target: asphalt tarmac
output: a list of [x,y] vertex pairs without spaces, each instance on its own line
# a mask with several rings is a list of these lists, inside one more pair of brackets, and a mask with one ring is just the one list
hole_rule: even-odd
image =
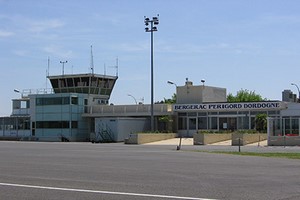
[[[124,145],[123,143],[105,144],[79,143],[9,142],[0,141],[0,199],[19,200],[68,199],[66,200],[98,199],[116,200],[137,199],[228,199],[232,200],[239,199],[262,199],[266,200],[287,199],[300,199],[300,161],[282,158],[275,158],[253,157],[196,152],[193,150],[237,150],[237,147],[217,145],[198,146],[190,145],[183,145],[181,151],[176,151],[176,145]],[[281,152],[300,152],[300,147],[270,147],[247,146],[241,150]]]

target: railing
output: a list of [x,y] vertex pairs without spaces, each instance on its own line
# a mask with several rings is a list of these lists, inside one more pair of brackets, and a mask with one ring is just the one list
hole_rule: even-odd
[[[151,105],[147,104],[148,105],[142,104],[140,105],[100,105],[88,106],[87,106],[86,110],[85,108],[86,114],[93,114],[108,115],[133,114],[137,114],[150,113],[151,109]],[[164,114],[173,112],[172,111],[172,105],[166,104],[155,104],[154,103],[153,108],[154,113],[159,113]]]
[[53,94],[54,92],[52,88],[45,88],[41,89],[24,89],[21,93],[22,97],[28,97],[28,95],[35,94]]
[[28,108],[20,108],[18,109],[13,109],[12,114],[13,115],[30,115],[30,109]]

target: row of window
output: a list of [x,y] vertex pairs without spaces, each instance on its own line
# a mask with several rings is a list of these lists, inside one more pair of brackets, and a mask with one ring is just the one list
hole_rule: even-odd
[[74,129],[74,128],[78,128],[78,121],[70,121],[72,122],[66,121],[37,121],[36,124],[36,128],[39,129],[69,129],[70,127]]
[[3,118],[1,119],[0,120],[0,130],[29,130],[30,128],[30,123],[28,118]]
[[252,118],[246,117],[179,117],[178,120],[178,129],[181,130],[202,130],[211,129],[215,130],[220,129],[226,130],[247,129],[253,129],[255,125],[255,117],[250,117]]
[[236,111],[234,112],[194,112],[178,113],[178,130],[200,130],[207,129],[226,130],[249,129],[254,129],[255,125],[255,115],[264,113],[270,116],[278,116],[280,111],[264,111],[266,112],[258,111]]
[[294,135],[299,135],[300,129],[299,131],[300,123],[300,118],[294,118],[289,117],[285,118],[281,118],[283,119],[277,118],[270,119],[269,123],[270,133],[271,136],[280,136],[287,135],[287,136],[291,135],[296,136]]
[[70,101],[70,97],[56,97],[52,98],[37,98],[36,100],[36,104],[37,106],[48,105],[66,105],[70,104],[70,103],[74,105],[78,105],[78,97],[71,97],[71,99]]

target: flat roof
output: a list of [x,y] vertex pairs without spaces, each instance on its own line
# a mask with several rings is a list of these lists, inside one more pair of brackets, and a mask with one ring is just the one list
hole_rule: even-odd
[[87,73],[85,74],[69,74],[59,75],[47,76],[47,78],[52,79],[70,78],[87,77],[94,77],[106,79],[115,79],[119,78],[117,76],[105,75],[99,74]]

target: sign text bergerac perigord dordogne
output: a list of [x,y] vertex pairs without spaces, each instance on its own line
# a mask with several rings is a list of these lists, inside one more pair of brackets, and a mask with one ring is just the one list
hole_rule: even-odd
[[285,107],[282,102],[244,102],[242,103],[219,103],[199,104],[178,104],[174,105],[174,110],[176,111],[180,111],[195,110],[193,111],[200,110],[207,110],[205,111],[211,110],[209,111],[218,110],[271,110],[276,109],[276,110],[280,109],[284,109]]

